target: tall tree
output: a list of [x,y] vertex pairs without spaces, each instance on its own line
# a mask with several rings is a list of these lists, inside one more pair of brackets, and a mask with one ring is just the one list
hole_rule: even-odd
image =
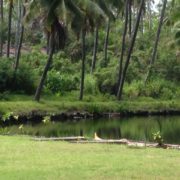
[[83,28],[81,33],[82,41],[82,61],[81,76],[80,91],[80,95],[79,100],[82,100],[83,98],[84,85],[85,71],[85,63],[86,57],[85,42],[86,30],[84,29]]
[[141,17],[144,6],[144,1],[146,0],[141,0],[140,6],[138,14],[136,21],[135,28],[134,26],[134,31],[132,35],[131,40],[128,51],[126,60],[122,73],[120,81],[120,87],[119,85],[117,96],[118,100],[120,100],[122,96],[122,94],[124,83],[126,76],[127,71],[129,64],[132,52],[133,52],[134,45],[135,43],[138,30]]
[[49,46],[50,50],[48,57],[48,59],[44,69],[43,73],[41,77],[40,82],[37,88],[34,99],[37,101],[41,100],[40,99],[40,97],[43,87],[47,74],[47,73],[50,68],[50,66],[52,62],[53,56],[55,49],[55,32],[56,34],[54,27],[55,29],[54,25],[56,24],[52,25],[51,29],[50,38]]
[[[22,45],[24,33],[24,26],[22,22],[22,18],[24,18],[25,14],[25,8],[24,4],[22,10],[21,23],[20,38],[18,43],[18,47],[16,55],[16,59],[14,67],[15,71],[16,71],[19,65],[20,54],[21,52]],[[25,0],[25,4],[27,1],[28,0]]]
[[152,11],[151,6],[152,0],[148,0],[147,3],[147,10],[148,18],[149,30],[152,30]]
[[122,75],[123,63],[123,59],[125,51],[125,43],[126,37],[128,26],[128,20],[129,6],[130,0],[126,0],[125,11],[125,17],[124,26],[124,30],[122,40],[121,53],[119,61],[119,69],[118,84],[117,82],[118,86],[118,90],[119,89],[121,77]]
[[129,0],[128,7],[128,14],[129,28],[129,36],[131,36],[132,30],[132,0]]
[[94,35],[94,41],[93,54],[92,61],[91,72],[92,74],[95,69],[96,65],[96,61],[97,57],[96,57],[98,45],[99,32],[98,25],[96,25]]
[[6,54],[8,58],[10,54],[10,50],[11,36],[11,32],[12,18],[13,3],[13,0],[9,0],[9,5],[8,20],[8,32],[7,47],[7,51]]
[[157,32],[154,46],[152,55],[149,66],[147,74],[145,79],[145,83],[147,82],[151,74],[152,67],[155,61],[157,52],[158,45],[160,37],[160,35],[163,23],[165,13],[167,2],[167,0],[164,0],[162,9],[160,17],[159,24]]
[[[79,8],[83,11],[84,19],[83,23],[81,25],[82,31],[81,29],[82,41],[82,60],[81,77],[80,91],[80,95],[79,99],[81,100],[83,99],[83,95],[85,74],[85,62],[86,58],[85,45],[85,36],[87,32],[91,30],[92,31],[95,27],[99,28],[97,26],[98,22],[100,23],[105,17],[105,13],[110,13],[106,5],[103,0],[99,0],[98,3],[90,0],[86,0],[86,4],[82,3],[84,1],[80,1],[82,2],[78,4]],[[93,15],[90,14],[93,12],[93,14]],[[96,57],[96,52],[94,52],[95,54]],[[97,48],[97,47],[98,46],[94,47]],[[93,10],[92,12],[92,8]]]
[[16,26],[16,30],[15,41],[14,45],[15,51],[15,57],[17,54],[19,40],[19,37],[21,33],[20,34],[21,28],[21,24],[23,11],[22,13],[23,10],[22,3],[23,3],[22,0],[18,0],[17,3],[17,9],[16,7],[17,11],[17,20],[16,24],[17,22]]
[[1,0],[0,3],[0,58],[3,54],[3,28],[2,30],[4,18],[3,7],[3,0]]
[[[65,38],[64,40],[65,34],[64,29],[59,21],[59,19],[64,20],[64,24],[68,18],[65,18],[71,13],[72,17],[71,22],[71,26],[74,31],[78,34],[85,26],[85,31],[87,28],[85,22],[87,21],[91,28],[94,23],[94,17],[97,21],[97,19],[102,17],[103,12],[93,1],[89,0],[83,1],[85,0],[78,0],[74,1],[68,0],[64,1],[54,0],[53,2],[48,0],[42,0],[41,3],[41,8],[42,6],[46,13],[47,11],[46,17],[48,24],[50,24],[56,20],[55,23],[56,22],[54,27],[55,31],[55,35],[59,37],[59,38],[64,41],[57,41],[59,42],[54,44],[60,44],[61,46],[61,50],[63,47],[61,42],[65,42]],[[51,64],[54,51],[54,48],[51,47],[51,49],[49,53],[49,57],[43,73],[38,87],[35,96],[35,100],[39,101],[40,100],[40,96],[46,76]],[[82,48],[84,56],[82,58],[82,72],[81,83],[80,87],[81,91],[79,92],[83,95],[80,95],[81,99],[83,98],[84,80],[85,71],[85,67],[83,65],[85,61],[85,48]],[[86,34],[82,33],[82,39],[84,39],[83,42],[85,42],[85,35]],[[56,10],[58,8],[62,10],[59,15]],[[92,11],[94,16],[91,15]],[[58,39],[57,37],[53,39]],[[48,32],[51,34],[51,31]],[[39,1],[35,1],[36,3]],[[60,14],[60,19],[59,17]]]
[[[41,7],[43,12],[46,17],[46,22],[44,25],[47,30],[47,33],[48,31],[50,35],[49,46],[50,50],[48,56],[48,58],[41,77],[38,87],[37,87],[34,99],[37,101],[41,100],[40,99],[40,96],[43,88],[46,77],[53,59],[53,55],[55,51],[55,48],[59,49],[63,49],[65,45],[65,40],[66,36],[65,34],[65,30],[61,23],[59,21],[58,17],[56,13],[56,10],[59,5],[60,2],[57,0],[53,1],[43,0],[45,1],[41,1],[40,6]],[[36,1],[35,4],[32,4],[33,7],[36,6]],[[38,7],[35,7],[35,8],[36,9]]]
[[[104,47],[104,64],[106,67],[107,61],[107,50],[109,38],[109,32],[110,28],[109,26],[110,20],[115,20],[115,16],[113,14],[112,10],[110,6],[113,5],[114,8],[115,6],[119,5],[118,1],[114,0],[107,2],[109,1],[97,0],[95,1],[104,12],[109,19],[108,23],[107,24],[106,35]],[[93,55],[92,60],[91,72],[92,74],[94,70],[96,65],[96,57],[98,45],[99,28],[102,23],[100,20],[99,22],[97,22],[95,26],[94,41]]]
[[107,61],[108,61],[107,51],[108,49],[109,38],[110,26],[110,19],[108,19],[108,21],[106,25],[106,33],[104,45],[104,67],[106,67],[108,63]]

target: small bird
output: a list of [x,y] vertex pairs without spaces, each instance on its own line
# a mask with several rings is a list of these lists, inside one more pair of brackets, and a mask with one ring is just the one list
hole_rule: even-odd
[[102,140],[100,137],[99,138],[96,132],[94,134],[94,140]]

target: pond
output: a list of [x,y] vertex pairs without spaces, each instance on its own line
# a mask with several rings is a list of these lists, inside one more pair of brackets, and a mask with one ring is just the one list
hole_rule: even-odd
[[165,143],[171,143],[180,144],[180,116],[172,116],[168,117],[162,116],[152,116],[150,117],[133,117],[129,118],[109,119],[95,119],[77,120],[62,122],[50,122],[42,123],[34,125],[29,124],[18,126],[12,126],[4,128],[0,128],[0,134],[26,134],[36,136],[56,137],[73,136],[83,136],[93,138],[95,131],[99,137],[106,139],[115,139],[126,138],[131,140],[144,141],[148,141],[153,142],[153,133],[160,131]]

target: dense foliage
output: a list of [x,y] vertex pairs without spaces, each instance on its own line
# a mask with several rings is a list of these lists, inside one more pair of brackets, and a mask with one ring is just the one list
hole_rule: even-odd
[[[127,10],[123,1],[120,7],[114,1],[110,2],[104,2],[106,6],[102,6],[101,1],[89,1],[85,4],[80,1],[74,1],[73,7],[65,1],[64,7],[69,12],[62,17],[62,15],[65,11],[58,14],[62,7],[61,4],[56,4],[55,9],[49,8],[49,14],[44,14],[48,9],[49,1],[42,1],[42,4],[35,1],[25,1],[27,10],[25,19],[22,13],[23,6],[22,5],[24,1],[14,1],[14,11],[12,15],[10,57],[5,57],[6,48],[8,36],[7,31],[8,27],[7,18],[1,18],[0,41],[2,45],[0,61],[0,93],[6,92],[30,94],[35,93],[35,89],[44,70],[48,56],[46,53],[51,46],[47,46],[48,33],[52,34],[53,26],[53,18],[58,20],[55,25],[55,39],[61,40],[55,43],[55,50],[54,55],[49,67],[47,77],[44,82],[45,86],[44,93],[51,93],[60,96],[67,92],[74,91],[78,91],[82,82],[81,74],[82,68],[81,61],[84,51],[86,55],[84,70],[85,72],[84,85],[83,89],[85,94],[90,94],[95,95],[100,93],[105,94],[117,95],[119,76],[119,60],[122,53],[122,46],[125,17],[124,11]],[[145,1],[146,5],[143,7],[146,9],[143,13],[135,43],[125,78],[125,83],[123,89],[123,99],[133,99],[140,96],[165,99],[172,99],[180,97],[179,85],[180,75],[180,58],[179,41],[180,33],[179,28],[180,6],[179,1],[168,2],[167,5],[156,56],[155,62],[150,64],[153,49],[156,38],[156,34],[159,24],[159,19],[161,15],[162,3],[159,4],[158,8],[154,8],[152,3],[148,6],[149,1]],[[99,22],[98,29],[98,43],[96,55],[96,66],[92,72],[93,47],[94,48],[96,20]],[[124,59],[122,65],[124,66],[129,53],[128,49],[131,43],[132,33],[129,28],[125,38]],[[23,42],[21,49],[21,58],[17,65],[17,51],[19,40],[21,33],[20,28],[25,26]],[[135,28],[135,16],[141,4],[132,5],[132,17],[131,28]],[[106,27],[107,25],[106,19],[110,19],[107,55],[107,59],[105,60]],[[4,2],[3,11],[3,16],[8,17],[8,12],[9,4]],[[90,15],[90,5],[99,8],[99,13]],[[80,35],[83,28],[85,31],[85,45],[83,49]],[[31,17],[39,7],[41,11],[37,13],[38,17]],[[146,83],[146,75],[149,70],[151,72]],[[63,50],[59,51],[57,46],[64,46]],[[81,22],[83,16],[85,15],[86,23]],[[72,13],[73,20],[68,17],[68,13]],[[83,7],[86,7],[86,12],[81,11]],[[67,35],[62,39],[62,32]],[[79,17],[79,24],[74,24],[77,20]],[[62,42],[66,41],[64,45],[57,44]],[[102,16],[102,22],[100,22],[100,16]],[[43,28],[40,23],[44,23]],[[26,23],[22,25],[21,21]],[[13,69],[16,64],[17,68]],[[67,18],[65,22],[65,15]],[[42,17],[45,18],[43,22]],[[95,21],[92,21],[94,17]]]

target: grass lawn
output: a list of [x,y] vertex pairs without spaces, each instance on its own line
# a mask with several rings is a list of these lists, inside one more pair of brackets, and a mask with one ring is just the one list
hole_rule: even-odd
[[30,137],[20,136],[0,136],[0,179],[5,180],[10,180],[14,179],[21,180],[37,180],[46,180],[44,179],[53,180],[62,180],[66,179],[70,180],[89,179],[109,179],[168,179],[166,180],[175,179],[179,179],[180,175],[180,151],[176,150],[168,150],[152,148],[142,149],[130,149],[125,146],[117,145],[84,144],[72,144],[64,142],[40,142],[32,141]]

